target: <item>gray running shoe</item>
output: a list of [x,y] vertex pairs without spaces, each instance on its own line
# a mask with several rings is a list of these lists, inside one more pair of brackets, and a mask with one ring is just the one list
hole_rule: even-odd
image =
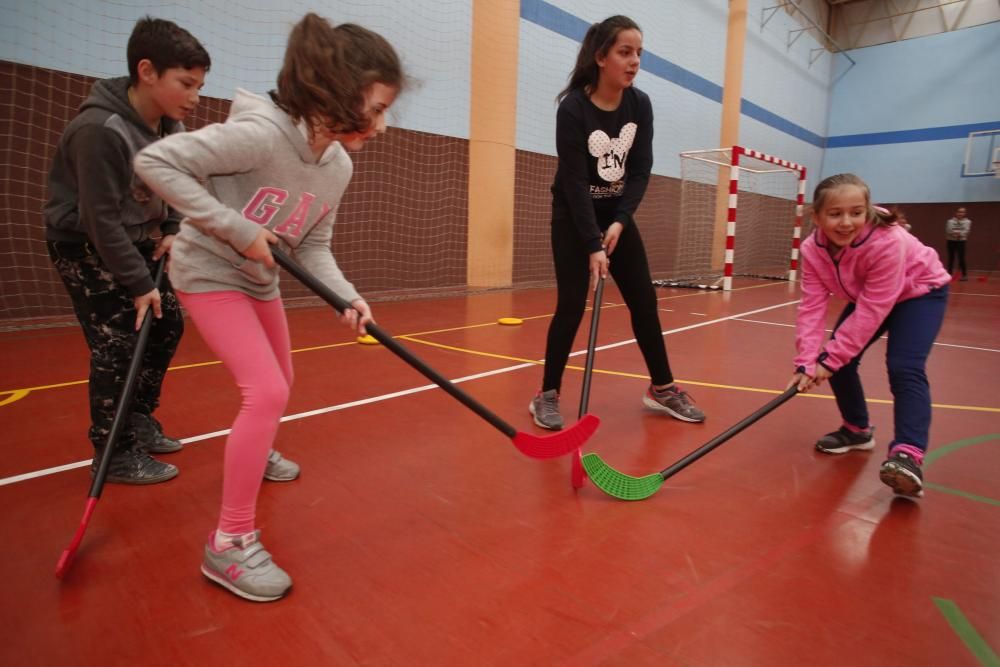
[[[113,452],[105,482],[133,485],[148,485],[167,481],[179,475],[179,470],[176,466],[158,461],[141,449]],[[100,451],[95,454],[91,467],[91,473],[96,474],[100,460]]]
[[825,435],[816,442],[816,449],[822,452],[832,454],[841,454],[853,450],[867,451],[875,448],[875,440],[873,436],[874,427],[864,431],[854,432],[841,425],[838,430]]
[[544,392],[539,391],[529,404],[529,412],[533,416],[535,424],[543,428],[551,430],[560,430],[564,427],[564,422],[559,410],[559,395],[556,389],[552,389]]
[[285,458],[277,451],[272,449],[270,452],[264,474],[265,480],[280,482],[293,481],[300,475],[300,466],[294,462]]
[[213,550],[214,533],[209,537],[210,543],[204,546],[204,558],[201,568],[203,575],[238,596],[255,602],[267,602],[276,600],[284,596],[292,586],[292,581],[288,574],[273,563],[270,553],[264,548],[260,541],[260,530],[233,539],[233,546],[220,552]]
[[691,402],[690,396],[675,385],[662,391],[655,391],[652,386],[648,387],[647,391],[643,398],[643,402],[645,406],[654,410],[665,412],[674,418],[683,421],[693,423],[699,423],[705,420],[705,414]]
[[131,413],[130,418],[131,424],[135,430],[138,443],[148,452],[158,454],[173,453],[181,450],[183,446],[179,440],[165,436],[162,426],[154,416],[137,413]]

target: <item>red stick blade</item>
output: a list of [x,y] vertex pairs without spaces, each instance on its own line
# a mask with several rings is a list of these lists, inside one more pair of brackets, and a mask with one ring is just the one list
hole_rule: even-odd
[[521,432],[517,432],[512,441],[519,451],[527,456],[540,459],[553,458],[568,454],[580,448],[594,433],[601,422],[595,415],[585,414],[571,427],[547,436],[538,436]]
[[572,457],[571,470],[571,484],[574,489],[579,489],[583,486],[587,476],[582,464],[582,452],[578,448]]
[[55,571],[55,576],[60,579],[62,579],[68,571],[74,554],[74,552],[67,548],[62,553],[57,563]]
[[88,497],[83,515],[80,523],[69,546],[63,551],[57,563],[55,574],[57,578],[62,579],[68,571],[75,555],[81,543],[92,516],[96,508],[98,498],[94,497]]

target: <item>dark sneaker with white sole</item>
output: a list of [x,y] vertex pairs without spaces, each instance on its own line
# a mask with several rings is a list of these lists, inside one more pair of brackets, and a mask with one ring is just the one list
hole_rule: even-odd
[[[105,482],[132,485],[146,485],[164,482],[172,479],[179,474],[179,470],[176,466],[158,461],[143,450],[126,450],[113,453]],[[100,460],[100,452],[97,452],[91,466],[91,474],[96,474]]]
[[130,418],[131,424],[135,430],[137,440],[143,449],[154,454],[162,454],[180,451],[183,446],[179,440],[166,436],[160,423],[155,417],[141,413],[131,413]]
[[559,410],[559,395],[556,389],[538,392],[529,404],[529,411],[533,418],[535,424],[543,428],[551,430],[561,430],[565,424]]
[[853,450],[867,451],[875,448],[875,440],[873,436],[874,427],[861,431],[856,432],[841,426],[838,430],[825,435],[816,442],[815,446],[817,450],[830,454],[841,454]]
[[880,480],[893,489],[896,494],[912,497],[923,497],[923,478],[920,464],[911,456],[904,452],[896,452],[890,454],[889,458],[882,463],[880,470]]

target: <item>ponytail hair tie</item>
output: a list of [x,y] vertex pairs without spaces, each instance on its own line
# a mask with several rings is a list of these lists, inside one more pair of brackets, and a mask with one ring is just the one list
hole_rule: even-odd
[[873,209],[879,214],[887,217],[891,215],[891,212],[887,209],[878,205],[873,205]]

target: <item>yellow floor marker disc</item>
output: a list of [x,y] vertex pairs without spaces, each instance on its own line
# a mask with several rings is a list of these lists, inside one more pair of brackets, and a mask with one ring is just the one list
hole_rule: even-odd
[[379,344],[378,340],[370,335],[358,336],[356,340],[359,343],[365,345],[377,345]]
[[523,320],[519,318],[513,317],[503,317],[498,319],[498,323],[502,325],[512,326],[519,325],[523,324]]

